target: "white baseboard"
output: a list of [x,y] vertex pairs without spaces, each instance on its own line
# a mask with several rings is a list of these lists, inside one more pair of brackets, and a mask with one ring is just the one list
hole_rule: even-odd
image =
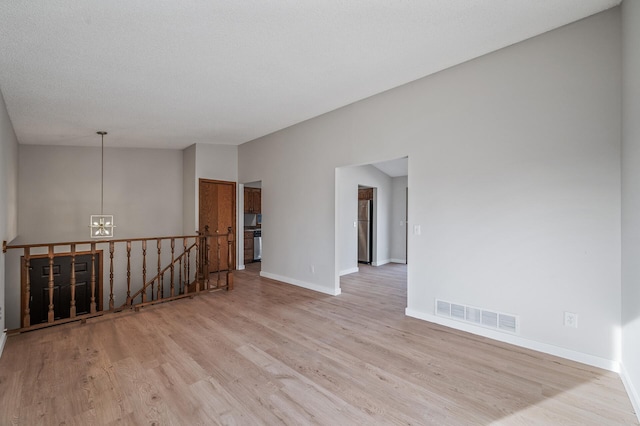
[[267,272],[261,271],[260,276],[278,281],[285,283],[294,285],[318,292],[335,296],[341,294],[341,290],[339,288],[336,290],[310,283],[295,279],[274,274]]
[[359,272],[359,268],[358,267],[354,267],[354,268],[345,269],[345,270],[339,272],[340,277],[341,276],[353,273],[355,273]]
[[6,342],[7,336],[6,332],[3,332],[0,336],[0,357],[2,356],[3,350]]
[[621,362],[620,376],[631,401],[633,407],[637,417],[640,422],[640,395],[636,389],[626,369]]
[[381,266],[391,262],[390,259],[387,259],[376,262],[372,262],[372,266]]
[[244,265],[239,265],[237,266],[237,270],[243,270],[245,269],[245,265],[243,264]]
[[545,353],[578,362],[619,373],[620,369],[620,363],[616,361],[603,358],[556,346],[531,340],[514,335],[504,333],[468,324],[416,310],[408,308],[405,309],[405,315],[435,323],[455,329],[467,332],[485,337],[502,342]]
[[390,261],[391,263],[395,263],[406,264],[406,259],[391,258]]

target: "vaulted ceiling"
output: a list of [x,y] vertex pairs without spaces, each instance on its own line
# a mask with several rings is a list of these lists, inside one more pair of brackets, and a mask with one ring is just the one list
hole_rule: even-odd
[[107,130],[110,146],[182,148],[195,143],[240,144],[466,61],[618,5],[621,0],[318,0],[314,1],[264,0],[36,0],[22,1],[0,0],[0,87],[19,141],[24,144],[97,145],[96,130]]

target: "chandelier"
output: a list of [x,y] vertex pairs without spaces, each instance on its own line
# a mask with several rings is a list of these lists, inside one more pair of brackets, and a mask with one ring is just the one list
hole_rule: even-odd
[[90,215],[90,222],[91,238],[112,238],[113,236],[115,227],[114,222],[113,215],[106,215],[103,213],[104,183],[104,136],[108,133],[104,131],[98,131],[97,134],[101,135],[101,207],[99,215]]

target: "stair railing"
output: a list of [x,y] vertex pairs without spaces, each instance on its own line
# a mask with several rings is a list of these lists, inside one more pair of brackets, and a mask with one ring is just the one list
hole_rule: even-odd
[[[233,279],[235,243],[232,227],[225,233],[210,233],[207,226],[205,230],[195,235],[50,243],[8,245],[3,241],[3,252],[10,250],[23,250],[20,260],[21,276],[21,327],[15,332],[26,331],[79,320],[85,322],[88,318],[131,309],[139,310],[143,306],[194,296],[202,291],[233,290]],[[32,302],[31,264],[34,259],[46,257],[47,284],[43,290],[45,297],[42,308],[46,310],[46,320],[33,325],[31,320]],[[78,313],[76,271],[78,255],[90,255],[89,302],[85,313]],[[62,281],[55,266],[58,256],[70,256],[70,275],[68,281]],[[69,310],[61,313],[62,302],[59,289],[63,286],[68,286],[70,291]],[[155,275],[147,280],[148,260],[156,265]],[[108,272],[101,274],[104,261],[108,261]],[[226,264],[222,260],[222,247],[226,247]],[[116,299],[124,300],[122,304],[116,308]],[[156,249],[149,253],[147,248],[154,245]],[[108,293],[102,284],[108,281]],[[139,244],[140,252],[133,250]],[[212,255],[216,261],[212,263]]]

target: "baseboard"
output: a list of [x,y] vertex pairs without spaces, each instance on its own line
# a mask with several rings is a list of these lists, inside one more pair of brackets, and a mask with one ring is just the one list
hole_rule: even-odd
[[428,313],[408,308],[404,312],[408,316],[435,323],[448,327],[478,335],[502,342],[548,354],[604,369],[619,373],[620,371],[620,363],[616,361],[607,359],[552,345],[531,340],[514,335],[504,333],[441,317]]
[[341,276],[345,275],[359,272],[359,268],[357,267],[353,267],[355,268],[344,269],[346,270],[340,271],[339,275]]
[[623,363],[621,363],[620,376],[631,401],[633,407],[637,417],[640,422],[640,395],[633,384]]
[[245,269],[245,265],[244,264],[242,265],[238,265],[236,269],[239,270],[243,270]]
[[6,342],[7,336],[6,332],[3,332],[0,336],[0,357],[2,356],[3,350]]
[[391,263],[395,263],[406,264],[406,259],[402,259],[392,258],[390,260]]
[[267,272],[261,271],[260,276],[304,288],[322,293],[331,295],[336,296],[341,293],[341,289],[333,290],[325,287],[295,279],[278,275]]
[[372,262],[372,266],[381,266],[387,264],[391,262],[390,259],[386,259],[381,261],[376,262]]

